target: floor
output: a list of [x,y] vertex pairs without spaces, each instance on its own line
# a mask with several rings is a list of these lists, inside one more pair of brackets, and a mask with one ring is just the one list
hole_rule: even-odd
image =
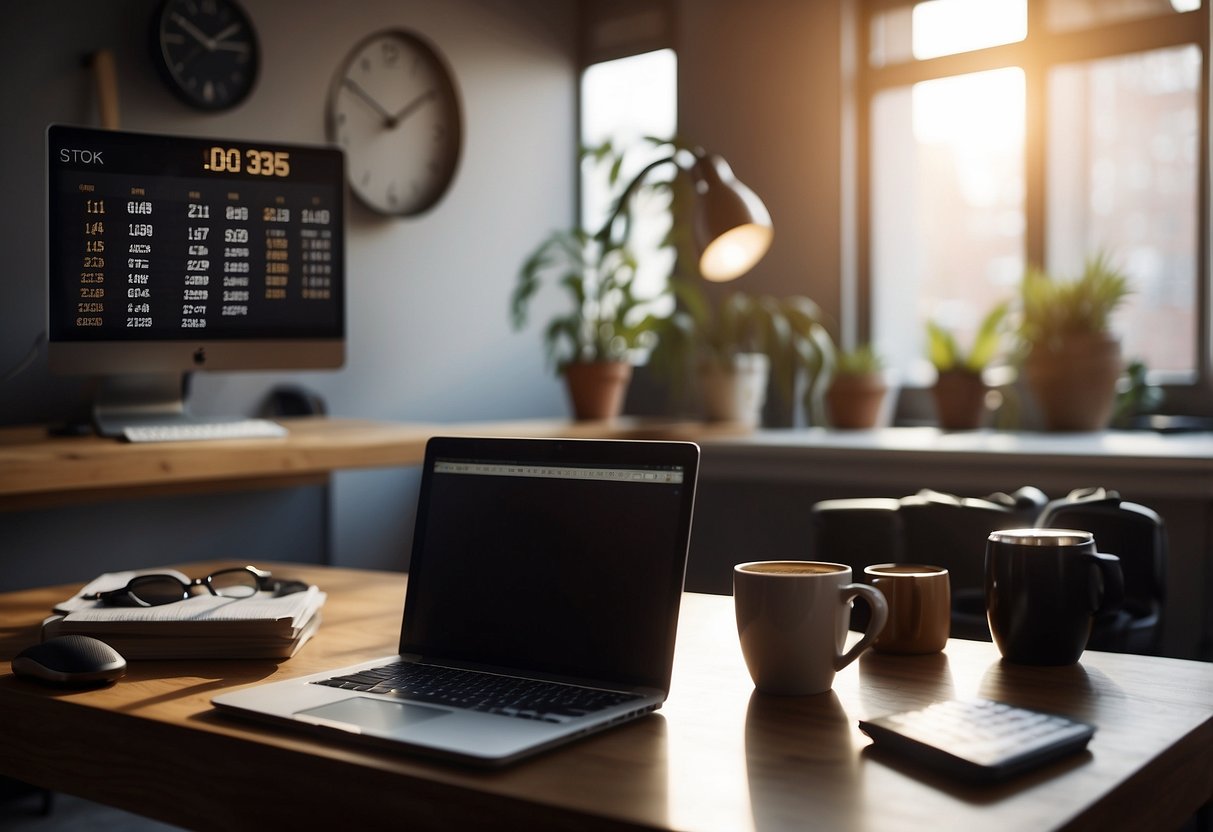
[[113,832],[118,829],[124,832],[178,832],[179,828],[69,795],[57,794],[52,798],[50,814],[43,815],[43,802],[40,794],[31,794],[12,798],[0,803],[0,832]]

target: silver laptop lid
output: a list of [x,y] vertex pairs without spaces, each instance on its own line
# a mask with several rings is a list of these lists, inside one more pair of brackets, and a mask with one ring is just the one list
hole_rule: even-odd
[[428,442],[418,506],[399,651],[435,660],[484,665],[625,686],[668,690],[691,524],[700,449],[693,443],[583,440],[439,438]]

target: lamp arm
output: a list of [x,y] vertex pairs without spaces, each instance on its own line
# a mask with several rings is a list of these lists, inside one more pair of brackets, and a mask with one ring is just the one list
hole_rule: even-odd
[[671,155],[660,158],[644,166],[634,178],[630,181],[621,194],[605,223],[594,237],[604,244],[609,243],[614,225],[623,213],[628,202],[648,174],[657,167],[666,164],[674,164],[678,171],[683,171],[684,167],[678,162],[679,154],[685,152],[693,154],[693,158],[697,159],[700,154],[680,149],[675,150]]

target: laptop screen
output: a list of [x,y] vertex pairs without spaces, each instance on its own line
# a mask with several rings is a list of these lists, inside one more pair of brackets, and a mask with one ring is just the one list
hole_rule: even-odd
[[429,444],[418,509],[400,652],[615,683],[667,689],[688,546],[699,450],[691,443],[440,438]]

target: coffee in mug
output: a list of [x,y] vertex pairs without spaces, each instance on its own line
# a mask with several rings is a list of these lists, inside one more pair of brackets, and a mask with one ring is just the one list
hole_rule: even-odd
[[1007,662],[1041,665],[1066,665],[1076,663],[1087,645],[1095,614],[1118,607],[1123,599],[1123,578],[1118,557],[1097,552],[1094,536],[1088,531],[1057,529],[1022,529],[991,532],[986,545],[985,578],[988,623],[994,640]]
[[[740,564],[734,567],[734,600],[740,644],[750,675],[759,691],[784,695],[805,695],[825,692],[831,688],[835,674],[868,648],[887,620],[887,607],[882,593],[873,587],[852,582],[852,568],[843,564],[801,561],[765,561]],[[864,636],[849,649],[844,651],[853,598],[863,596],[872,607],[872,616]]]
[[873,648],[880,652],[907,654],[921,654],[938,652],[944,648],[950,633],[951,623],[951,602],[950,577],[946,568],[921,564],[903,564],[885,563],[866,567],[864,571],[868,583],[880,590],[884,596],[889,609],[887,622],[873,642]]

